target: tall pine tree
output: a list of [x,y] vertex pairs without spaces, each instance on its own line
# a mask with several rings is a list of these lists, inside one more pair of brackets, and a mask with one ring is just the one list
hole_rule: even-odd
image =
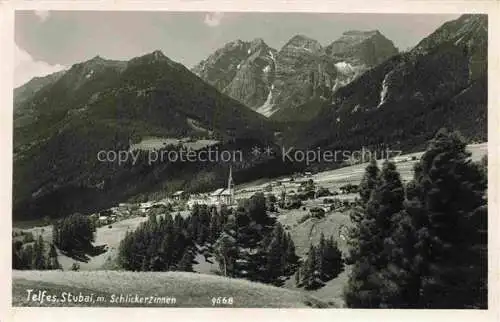
[[393,219],[403,208],[404,196],[403,184],[393,162],[385,161],[378,181],[366,205],[363,216],[356,224],[356,234],[351,242],[350,261],[353,265],[352,271],[345,292],[346,304],[350,307],[379,307],[383,300],[383,290],[385,286],[384,271],[389,264],[392,247],[390,239],[394,228]]
[[51,243],[49,252],[48,257],[48,268],[51,269],[61,269],[61,266],[58,260],[58,255],[54,243]]
[[377,185],[379,179],[380,171],[378,167],[376,159],[372,158],[370,161],[369,165],[366,167],[364,175],[359,186],[360,201],[362,205],[366,205],[369,200],[371,196],[372,191],[374,190]]
[[427,217],[423,226],[417,228],[417,236],[425,236],[425,247],[422,252],[425,253],[426,259],[420,273],[419,305],[423,307],[444,308],[486,307],[487,249],[487,212],[485,194],[487,181],[486,172],[477,164],[470,161],[470,154],[466,149],[466,141],[457,133],[441,129],[430,143],[415,171],[416,194],[421,206]]

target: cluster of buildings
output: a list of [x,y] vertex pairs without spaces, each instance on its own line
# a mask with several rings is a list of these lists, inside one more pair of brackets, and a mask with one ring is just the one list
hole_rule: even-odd
[[[234,183],[232,176],[232,169],[230,166],[229,173],[227,183],[227,187],[220,188],[210,193],[205,193],[191,194],[185,191],[181,190],[175,192],[170,199],[165,199],[165,201],[173,203],[181,204],[185,204],[188,210],[192,209],[194,205],[198,205],[217,206],[225,205],[230,206],[235,204],[236,202],[235,198]],[[154,203],[151,205],[154,206]]]
[[242,189],[237,192],[237,198],[235,198],[235,189],[232,174],[232,168],[230,167],[226,187],[222,187],[210,193],[191,194],[182,190],[176,191],[171,197],[158,201],[151,201],[135,204],[122,203],[105,211],[92,215],[100,226],[108,225],[128,217],[134,213],[145,214],[150,210],[156,207],[167,207],[174,206],[175,210],[178,206],[185,207],[190,210],[196,205],[203,205],[219,207],[223,205],[228,206],[233,206],[241,199],[248,199],[257,192],[272,193],[279,198],[285,193],[285,202],[294,199],[295,195],[300,191],[300,187],[306,182],[311,180],[313,176],[309,171],[302,174],[272,181],[260,186],[253,186],[248,188]]
[[232,176],[232,169],[230,166],[229,173],[227,183],[227,187],[220,188],[210,193],[202,194],[194,194],[190,196],[187,200],[186,205],[188,209],[192,209],[193,205],[201,205],[216,206],[218,207],[223,205],[230,206],[234,205],[236,202],[235,197],[234,186],[234,182]]
[[138,204],[121,203],[117,206],[110,208],[110,209],[93,214],[90,216],[96,223],[99,226],[109,225],[119,220],[121,220],[131,215],[133,211],[137,211],[142,214],[146,213],[151,209],[157,207],[166,207],[170,204],[168,200],[162,200],[160,201],[154,201],[145,202]]

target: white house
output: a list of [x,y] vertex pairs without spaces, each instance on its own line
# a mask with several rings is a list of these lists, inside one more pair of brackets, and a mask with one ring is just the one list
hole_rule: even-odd
[[211,205],[211,203],[209,197],[206,195],[192,195],[187,202],[186,205],[188,209],[192,209],[194,205]]
[[177,191],[173,194],[172,199],[176,201],[180,201],[185,196],[185,192],[182,190],[178,190],[180,191]]
[[108,224],[109,220],[109,217],[107,216],[99,216],[98,220],[99,222],[99,224],[104,225]]
[[153,203],[151,202],[145,202],[140,204],[139,208],[141,212],[145,212],[151,208]]

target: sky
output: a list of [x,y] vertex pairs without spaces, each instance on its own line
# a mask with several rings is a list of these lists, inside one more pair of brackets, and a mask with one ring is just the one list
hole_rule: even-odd
[[97,55],[110,59],[127,60],[159,49],[168,57],[190,68],[230,41],[238,39],[246,41],[261,37],[271,47],[279,49],[294,35],[301,34],[317,40],[323,45],[327,45],[337,39],[347,30],[378,30],[393,42],[401,50],[411,48],[445,22],[457,18],[458,14],[359,14],[277,13],[239,12],[235,13],[207,12],[87,11],[17,11],[15,18],[15,87],[19,86],[36,76],[43,76],[62,69],[69,68],[72,64],[88,60]]

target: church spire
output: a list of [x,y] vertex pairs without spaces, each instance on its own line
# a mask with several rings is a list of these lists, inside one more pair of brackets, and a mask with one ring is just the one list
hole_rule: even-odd
[[231,164],[229,169],[228,184],[228,188],[227,186],[228,191],[230,194],[230,204],[232,204],[234,200],[234,184],[232,176],[232,166]]
[[231,164],[229,169],[228,184],[228,190],[232,190],[233,183],[232,174],[232,168]]

